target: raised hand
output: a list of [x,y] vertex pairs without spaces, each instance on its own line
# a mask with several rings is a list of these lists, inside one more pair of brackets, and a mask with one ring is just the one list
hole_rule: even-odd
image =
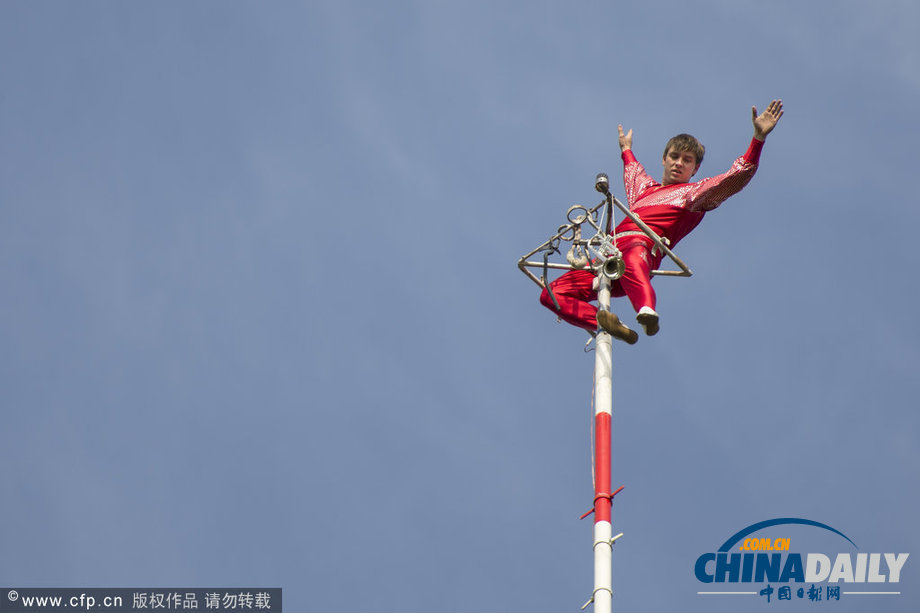
[[632,145],[632,138],[633,132],[631,128],[624,136],[624,132],[621,123],[618,127],[618,137],[619,145],[622,151],[630,150]]
[[766,110],[762,113],[758,115],[756,107],[752,107],[752,120],[754,128],[754,137],[759,140],[763,141],[770,132],[772,131],[783,114],[783,104],[781,100],[777,99],[770,102]]

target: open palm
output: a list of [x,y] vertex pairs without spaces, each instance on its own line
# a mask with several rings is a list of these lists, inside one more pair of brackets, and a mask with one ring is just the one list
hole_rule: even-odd
[[756,107],[752,107],[752,119],[754,127],[754,136],[759,140],[764,140],[768,134],[772,131],[783,114],[783,105],[782,101],[777,99],[770,102],[766,110],[762,113],[758,115]]

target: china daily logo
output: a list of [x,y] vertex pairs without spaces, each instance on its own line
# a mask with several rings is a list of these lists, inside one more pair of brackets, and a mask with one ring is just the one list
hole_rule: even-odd
[[[903,568],[909,557],[909,553],[864,553],[843,533],[825,524],[801,518],[779,518],[756,523],[734,534],[716,552],[700,554],[695,563],[694,572],[697,579],[713,591],[698,591],[699,595],[758,595],[770,602],[774,600],[840,600],[842,596],[899,596],[898,586]],[[836,551],[800,553],[800,545],[784,534],[783,526],[801,525],[836,534],[840,537],[842,547]],[[745,588],[757,587],[756,591],[746,591]]]

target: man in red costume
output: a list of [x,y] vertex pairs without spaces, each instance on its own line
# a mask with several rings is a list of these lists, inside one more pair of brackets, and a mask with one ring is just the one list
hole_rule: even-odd
[[[624,186],[630,210],[673,247],[702,221],[705,213],[718,207],[723,201],[743,189],[755,174],[764,141],[783,114],[782,100],[773,100],[760,115],[752,106],[753,137],[746,153],[735,161],[728,172],[692,183],[688,182],[700,168],[705,149],[695,137],[682,133],[668,141],[663,154],[663,177],[660,183],[651,178],[632,153],[632,129],[624,134],[622,125],[618,126],[619,140],[624,166]],[[611,296],[628,296],[637,314],[636,319],[650,337],[659,331],[659,314],[655,311],[656,297],[650,281],[651,271],[659,267],[663,255],[654,246],[654,242],[633,222],[627,219],[616,226],[615,241],[624,259],[625,273],[611,285]],[[598,325],[615,337],[632,345],[639,339],[637,333],[624,325],[614,313],[597,309],[590,301],[597,299],[597,293],[593,286],[595,275],[591,270],[574,270],[565,273],[549,285],[559,305],[558,312],[549,293],[545,288],[539,300],[566,322],[593,332]]]

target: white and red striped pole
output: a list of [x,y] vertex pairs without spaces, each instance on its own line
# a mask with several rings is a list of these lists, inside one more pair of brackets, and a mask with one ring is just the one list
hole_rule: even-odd
[[[595,613],[612,613],[612,543],[623,534],[613,537],[611,518],[612,497],[616,492],[611,492],[611,456],[612,452],[611,435],[612,409],[612,340],[609,334],[602,330],[596,335],[594,442],[594,474],[595,478],[593,547],[594,553],[594,587],[592,598]],[[610,281],[604,274],[598,274],[599,283],[598,294],[599,309],[609,310],[610,298]]]

